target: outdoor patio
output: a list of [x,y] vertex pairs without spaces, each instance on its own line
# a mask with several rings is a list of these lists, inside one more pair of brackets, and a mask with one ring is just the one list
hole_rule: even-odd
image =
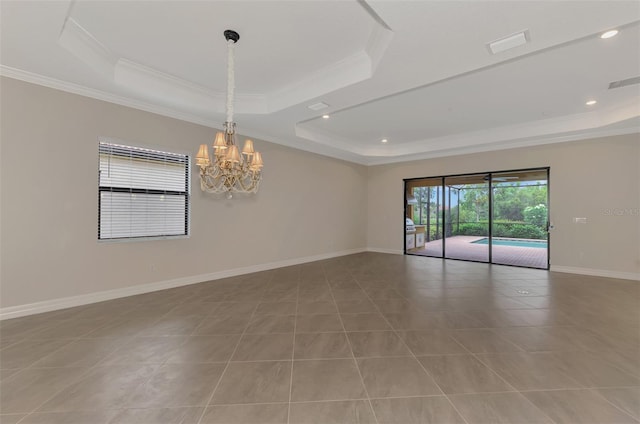
[[[494,244],[492,259],[493,263],[497,264],[512,265],[547,269],[547,249],[543,248],[529,247],[499,246]],[[489,258],[489,250],[488,245],[478,244],[473,244],[472,242],[485,238],[480,236],[455,236],[446,238],[446,257],[450,259],[458,259],[476,261],[487,262]],[[409,254],[440,257],[442,254],[442,240],[437,240],[426,243],[424,247],[410,250]]]

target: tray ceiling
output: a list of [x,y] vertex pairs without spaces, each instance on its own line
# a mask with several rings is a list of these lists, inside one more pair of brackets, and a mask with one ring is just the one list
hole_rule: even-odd
[[[636,84],[609,90],[609,83],[640,76],[640,3],[633,1],[516,2],[508,1],[264,1],[125,1],[6,1],[1,2],[0,72],[4,75],[218,128],[224,120],[226,75],[224,29],[235,29],[241,37],[236,50],[236,95],[238,128],[242,134],[359,163],[376,164],[640,131],[640,86]],[[494,55],[487,47],[488,43],[525,30],[528,43]],[[616,27],[618,36],[601,40],[600,33]],[[330,106],[317,112],[307,107],[321,101]],[[585,106],[589,99],[597,99],[597,105]]]

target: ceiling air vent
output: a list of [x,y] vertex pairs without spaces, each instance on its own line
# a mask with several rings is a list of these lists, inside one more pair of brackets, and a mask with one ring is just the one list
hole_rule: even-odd
[[529,40],[528,30],[525,30],[486,44],[489,51],[493,54],[495,54],[512,49],[525,44],[530,41]]
[[323,102],[319,102],[311,105],[306,106],[310,109],[316,111],[324,109],[328,107],[329,107],[329,105]]
[[634,77],[623,80],[611,82],[608,87],[609,89],[613,89],[623,87],[640,83],[640,76],[636,76],[638,77]]

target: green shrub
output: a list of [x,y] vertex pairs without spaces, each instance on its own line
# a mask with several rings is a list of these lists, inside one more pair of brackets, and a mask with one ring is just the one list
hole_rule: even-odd
[[493,229],[493,236],[496,237],[510,237],[511,232],[510,229],[512,227],[503,223],[495,223]]
[[525,222],[529,224],[534,225],[541,228],[546,228],[547,218],[548,214],[546,205],[540,204],[536,206],[529,206],[524,209],[523,213]]
[[[519,222],[499,221],[495,221],[493,229],[493,237],[515,238],[536,239],[546,239],[546,234],[544,230],[534,225]],[[488,222],[468,222],[466,223],[460,223],[459,230],[456,224],[453,225],[453,235],[480,236],[488,236]]]
[[432,224],[429,229],[429,239],[430,241],[437,240],[441,238],[442,238],[442,226],[439,226],[438,231],[438,233],[436,233],[436,228],[435,224]]
[[502,236],[503,237],[515,238],[536,239],[546,239],[546,233],[539,227],[534,225],[528,224],[519,224],[511,227],[508,235]]
[[481,236],[488,236],[488,223],[484,222],[469,222],[467,223],[460,223],[459,228],[455,223],[453,226],[453,235]]

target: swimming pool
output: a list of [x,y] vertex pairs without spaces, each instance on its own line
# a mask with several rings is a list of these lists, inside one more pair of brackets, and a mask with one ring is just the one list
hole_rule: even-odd
[[[536,241],[530,240],[517,240],[513,239],[493,238],[492,245],[502,246],[523,247],[543,248],[547,248],[547,241],[545,240]],[[487,238],[479,239],[471,243],[475,244],[479,244],[488,245],[490,240]]]

